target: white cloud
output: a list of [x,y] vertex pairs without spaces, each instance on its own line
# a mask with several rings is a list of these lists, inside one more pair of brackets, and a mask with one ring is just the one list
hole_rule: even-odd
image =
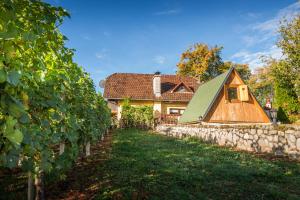
[[296,16],[298,14],[299,16],[300,10],[300,3],[298,2],[295,3],[290,5],[280,10],[279,11],[275,17],[269,20],[259,23],[255,24],[252,29],[255,31],[258,30],[258,31],[273,32],[275,35],[281,20],[285,19],[289,21],[290,20]]
[[173,15],[178,14],[182,11],[178,9],[169,9],[171,10],[166,10],[153,13],[153,15],[161,16],[162,15]]
[[96,58],[99,58],[97,59],[102,60],[108,57],[108,53],[107,55],[108,51],[108,50],[104,48],[102,49],[101,50],[101,51],[95,53]]
[[268,20],[265,21],[252,24],[246,27],[245,31],[247,32],[247,35],[242,37],[242,39],[246,46],[251,46],[267,41],[274,40],[278,34],[278,32],[277,31],[281,20],[285,19],[289,21],[298,14],[299,16],[300,10],[300,3],[296,1],[296,3],[290,5],[278,11],[276,15],[272,18]]
[[255,44],[257,40],[256,39],[256,38],[252,36],[247,35],[242,37],[242,41],[247,45],[245,46],[251,46]]
[[251,18],[252,19],[257,18],[261,16],[261,14],[259,13],[248,12],[247,14],[246,12],[246,17]]
[[99,52],[95,54],[98,59],[102,59],[106,57],[106,54],[100,53]]
[[84,35],[86,36],[82,36],[83,39],[88,41],[92,40],[90,36]]
[[[283,57],[281,50],[275,45],[274,45],[278,36],[279,35],[277,31],[281,20],[285,19],[289,21],[294,18],[298,14],[300,14],[300,3],[296,2],[278,11],[276,15],[272,18],[268,20],[250,25],[245,28],[241,28],[242,32],[246,32],[246,35],[242,36],[242,40],[244,45],[244,49],[238,52],[230,57],[236,62],[245,63],[249,64],[250,68],[253,69],[263,66],[264,64],[262,60],[265,57],[270,57],[275,59],[279,59]],[[252,46],[257,47],[258,50],[248,50]]]
[[264,51],[252,52],[245,50],[238,52],[235,54],[231,56],[231,59],[235,60],[235,61],[247,64],[249,64],[250,68],[253,69],[263,66],[264,63],[263,63],[262,59],[265,57],[270,57],[275,59],[279,59],[282,58],[282,54],[281,49],[280,49],[275,45],[270,48]]
[[163,56],[155,56],[153,60],[158,64],[164,64],[166,60],[167,59]]

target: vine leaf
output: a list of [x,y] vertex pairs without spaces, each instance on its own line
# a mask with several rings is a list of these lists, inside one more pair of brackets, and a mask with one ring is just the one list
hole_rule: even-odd
[[7,79],[7,75],[5,70],[4,69],[0,69],[0,83],[2,83],[6,81]]
[[23,139],[23,135],[21,131],[19,129],[15,129],[15,126],[17,122],[17,120],[10,116],[9,116],[6,121],[5,125],[4,126],[4,136],[11,142],[19,146]]
[[21,76],[21,74],[17,71],[10,71],[8,74],[8,79],[7,81],[11,84],[15,86],[17,86],[20,80]]

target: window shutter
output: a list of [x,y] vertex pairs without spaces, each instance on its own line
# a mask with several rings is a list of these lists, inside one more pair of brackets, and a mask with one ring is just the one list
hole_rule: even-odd
[[249,101],[249,96],[248,89],[247,85],[240,85],[239,88],[240,101]]

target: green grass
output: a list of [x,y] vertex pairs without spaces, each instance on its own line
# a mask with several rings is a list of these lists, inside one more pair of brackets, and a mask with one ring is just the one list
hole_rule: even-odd
[[300,199],[300,164],[291,162],[279,161],[281,160],[273,161],[257,157],[251,154],[240,152],[236,152],[227,148],[223,148],[208,144],[192,139],[187,139],[181,140],[153,134],[149,132],[132,129],[126,130],[119,130],[114,134],[112,151],[109,159],[102,165],[97,167],[97,170],[102,170],[104,177],[99,177],[101,184],[97,199],[166,199],[170,200],[181,199],[263,199]]

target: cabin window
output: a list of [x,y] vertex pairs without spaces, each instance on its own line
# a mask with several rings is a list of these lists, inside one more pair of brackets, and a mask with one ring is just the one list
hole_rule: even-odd
[[179,115],[183,114],[183,113],[185,109],[171,108],[169,110],[169,114],[181,114]]
[[237,100],[238,99],[237,88],[235,87],[230,87],[230,89],[229,87],[227,91],[228,93],[228,100],[231,100],[229,101],[233,100]]

